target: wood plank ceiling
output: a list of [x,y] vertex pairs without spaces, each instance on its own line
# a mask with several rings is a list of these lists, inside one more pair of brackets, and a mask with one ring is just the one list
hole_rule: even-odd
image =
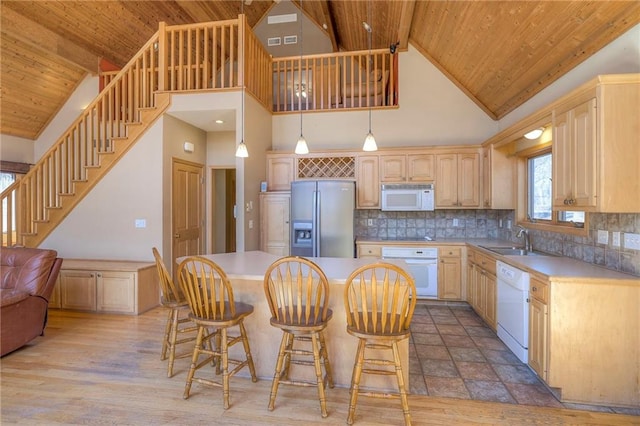
[[[400,41],[400,49],[406,49],[409,42],[495,120],[503,117],[626,31],[640,22],[640,1],[507,1],[375,0],[371,1],[341,0],[294,0],[321,28],[324,24],[335,49],[348,51],[367,49],[367,36],[361,25],[370,16],[373,48],[383,48]],[[96,73],[99,57],[122,67],[157,30],[160,20],[170,25],[235,18],[243,9],[252,28],[282,0],[228,1],[168,0],[146,1],[93,1],[89,0],[59,1],[2,0],[0,7],[1,26],[0,79],[0,133],[36,139],[87,73]]]

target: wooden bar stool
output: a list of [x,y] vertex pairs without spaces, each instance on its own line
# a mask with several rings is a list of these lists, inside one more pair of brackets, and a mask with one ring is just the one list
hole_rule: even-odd
[[[344,300],[347,317],[347,332],[359,339],[352,378],[347,423],[353,425],[358,395],[381,398],[400,398],[406,425],[410,425],[411,421],[403,372],[398,349],[398,342],[409,337],[410,333],[409,329],[416,303],[416,290],[414,280],[406,271],[392,264],[380,262],[359,267],[348,277],[345,287]],[[366,391],[360,389],[360,379],[362,374],[395,375],[397,380],[398,393]],[[393,359],[371,359],[365,358],[366,349],[387,350],[392,351]]]
[[[329,285],[326,276],[319,266],[305,258],[289,256],[281,259],[270,265],[265,274],[264,281],[264,289],[272,316],[270,320],[271,325],[281,329],[283,333],[273,379],[268,409],[273,411],[279,384],[285,384],[301,386],[317,386],[322,418],[327,416],[325,389],[327,385],[332,388],[334,387],[331,369],[323,332],[332,316],[332,311],[328,309],[329,297]],[[289,373],[291,364],[314,366],[316,381],[293,380]],[[311,349],[294,348],[294,342],[311,342]],[[325,371],[323,377],[322,365]]]
[[[178,267],[178,280],[191,309],[190,317],[197,326],[197,337],[193,353],[191,366],[187,378],[183,398],[188,399],[193,381],[206,385],[223,388],[224,410],[229,408],[229,379],[247,365],[254,383],[257,379],[246,332],[243,322],[245,318],[253,312],[253,306],[242,302],[235,302],[231,285],[225,273],[217,264],[203,257],[191,256],[182,261]],[[222,374],[222,382],[202,377],[195,377],[195,372],[210,362],[216,363],[216,374]],[[245,360],[229,359],[228,349],[237,343],[242,343],[244,347]],[[228,335],[228,329],[235,326],[239,327],[239,336]],[[200,355],[208,355],[204,360],[199,361]],[[235,365],[234,369],[229,372],[229,364]],[[206,348],[206,342],[210,348]]]
[[[161,302],[162,306],[168,309],[168,316],[164,333],[161,360],[167,360],[167,354],[169,359],[168,363],[167,376],[172,378],[173,374],[174,360],[189,357],[192,353],[191,349],[176,355],[176,350],[179,345],[191,342],[195,342],[196,338],[195,331],[198,329],[188,316],[189,310],[189,305],[169,274],[158,250],[154,246],[152,249],[156,265],[158,271],[161,293]],[[178,335],[186,334],[188,336],[178,339]]]

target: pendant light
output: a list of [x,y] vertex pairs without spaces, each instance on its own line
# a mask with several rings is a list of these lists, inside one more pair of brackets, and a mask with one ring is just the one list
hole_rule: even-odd
[[[302,154],[308,154],[309,150],[305,138],[304,138],[302,129],[303,125],[302,100],[300,96],[298,98],[300,114],[300,135],[297,141],[294,152],[299,155]],[[302,35],[303,29],[302,23],[303,15],[303,4],[302,0],[300,0],[300,51],[299,74],[299,79],[300,85],[298,93],[304,95],[301,97],[306,97],[302,91],[304,87],[301,81],[302,79],[302,71],[303,49],[303,33]]]
[[[246,158],[249,156],[246,144],[245,145],[244,138],[245,117],[244,108],[245,86],[245,74],[244,69],[242,75],[243,77],[241,91],[241,121],[242,119],[241,128],[241,141],[236,150],[235,156],[241,158]],[[245,70],[244,63],[246,61],[245,42],[245,35],[243,30],[242,38],[243,54],[243,67]],[[244,2],[245,1],[241,0],[241,12],[244,20]]]
[[[369,130],[365,138],[363,147],[363,151],[377,151],[377,146],[374,135],[371,130],[371,115],[372,111],[371,102],[371,98],[368,99],[369,105],[368,117],[369,123]],[[367,22],[363,22],[363,28],[367,31],[368,35],[368,47],[369,53],[368,58],[370,66],[372,65],[372,59],[371,55],[372,45],[372,38],[371,15],[371,0],[369,0],[367,4]]]

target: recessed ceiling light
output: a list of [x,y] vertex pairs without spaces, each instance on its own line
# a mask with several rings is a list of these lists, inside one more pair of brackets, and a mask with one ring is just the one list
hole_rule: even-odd
[[222,120],[218,119],[214,121],[216,122],[214,123],[218,124],[222,124],[225,122]]

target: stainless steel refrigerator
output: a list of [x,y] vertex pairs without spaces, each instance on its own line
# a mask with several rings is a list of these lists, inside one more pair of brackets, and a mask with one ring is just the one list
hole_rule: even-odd
[[296,181],[291,184],[291,255],[297,255],[307,257],[346,257],[353,258],[355,253],[354,229],[355,189],[355,183],[347,181]]

